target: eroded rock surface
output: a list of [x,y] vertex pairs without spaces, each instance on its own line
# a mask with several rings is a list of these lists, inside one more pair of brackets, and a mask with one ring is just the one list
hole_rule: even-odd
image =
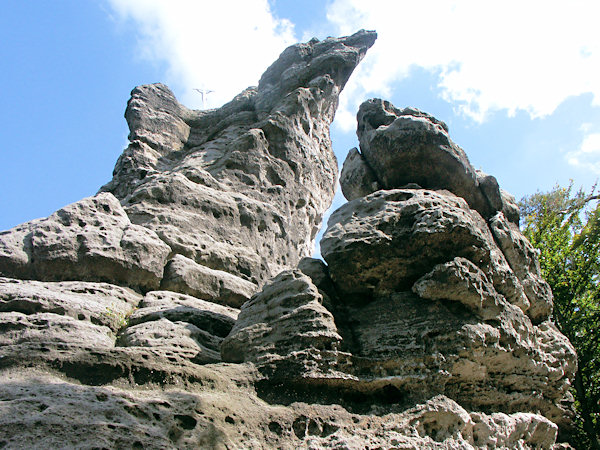
[[[130,144],[117,161],[113,178],[98,195],[67,206],[46,219],[30,222],[0,234],[0,275],[29,279],[107,281],[144,290],[158,289],[168,257],[172,261],[164,288],[195,294],[194,278],[220,278],[231,287],[233,277],[217,276],[209,270],[225,272],[242,279],[217,302],[240,305],[255,289],[249,283],[257,286],[284,269],[295,267],[300,259],[311,254],[322,216],[332,201],[337,175],[337,162],[331,147],[329,126],[334,117],[339,95],[350,75],[375,40],[375,32],[361,31],[348,38],[316,40],[290,47],[263,75],[257,87],[249,88],[220,109],[193,112],[179,103],[169,89],[161,83],[134,88],[125,114],[130,130]],[[173,257],[178,255],[191,260],[181,274],[182,260]]]
[[334,361],[339,357],[338,350],[342,337],[338,334],[333,315],[322,304],[323,298],[309,277],[298,271],[285,271],[280,274],[249,302],[245,304],[234,328],[223,343],[221,350],[224,360],[234,362],[253,362],[256,366],[267,369],[270,379],[279,378],[287,380],[299,379],[344,377],[344,374],[337,373]]
[[532,414],[494,414],[470,413],[448,398],[439,396],[404,412],[381,415],[352,413],[337,405],[295,403],[287,406],[266,404],[248,388],[248,383],[259,377],[249,365],[209,365],[199,367],[197,378],[205,387],[200,391],[185,384],[150,390],[140,387],[122,385],[92,386],[68,384],[57,374],[34,370],[26,375],[9,371],[4,373],[4,381],[0,386],[0,433],[6,448],[24,448],[44,436],[44,447],[165,448],[245,448],[249,449],[282,448],[425,448],[437,449],[458,448],[551,448],[556,436],[556,425],[541,416]]
[[518,230],[518,210],[512,197],[500,189],[495,178],[473,169],[464,152],[449,139],[446,124],[414,108],[399,109],[381,100],[367,101],[358,112],[360,150],[352,150],[341,173],[342,189],[351,201],[333,214],[321,246],[326,263],[308,257],[323,215],[333,196],[338,167],[328,137],[341,88],[375,39],[375,33],[362,31],[346,38],[315,40],[288,48],[264,74],[257,87],[247,89],[219,110],[193,111],[179,104],[167,86],[157,84],[135,88],[126,111],[131,143],[116,163],[113,179],[95,196],[74,203],[49,216],[0,233],[0,447],[167,448],[549,448],[569,430],[569,383],[576,366],[573,348],[550,320],[553,296],[540,274],[535,251]]
[[[263,375],[291,399],[320,395],[354,409],[368,398],[374,410],[390,412],[417,405],[413,411],[442,398],[450,410],[451,399],[475,414],[439,415],[427,428],[440,433],[440,441],[449,428],[474,437],[479,446],[538,445],[549,449],[555,442],[556,423],[566,435],[570,427],[569,386],[577,366],[574,349],[551,321],[552,293],[541,277],[536,252],[518,229],[518,212],[511,197],[500,190],[494,178],[472,169],[464,152],[449,139],[447,126],[433,117],[410,107],[400,111],[387,102],[372,100],[360,106],[358,132],[362,153],[351,149],[340,179],[346,195],[352,199],[332,214],[320,247],[327,266],[314,260],[303,260],[299,267],[308,278],[292,272],[275,279],[241,308],[240,319],[221,347],[224,360],[252,361]],[[519,444],[508,436],[515,430],[528,428],[536,443]],[[286,330],[299,330],[294,340]]]
[[[450,139],[447,125],[426,113],[414,108],[399,109],[387,101],[372,98],[361,105],[357,116],[358,124],[358,134],[361,152],[357,155],[351,152],[351,161],[358,160],[358,155],[363,158],[363,172],[371,171],[375,177],[375,181],[384,189],[402,188],[409,184],[415,184],[424,189],[445,189],[466,200],[470,207],[478,212],[487,220],[498,211],[503,211],[506,217],[518,224],[518,211],[513,197],[500,189],[495,178],[473,168],[465,152]],[[343,193],[349,192],[348,201],[353,198],[351,185],[359,180],[347,181],[343,176],[341,180]]]
[[522,288],[496,244],[485,220],[462,199],[446,191],[436,191],[417,189],[383,190],[348,203],[333,213],[321,243],[321,251],[340,290],[348,295],[375,295],[410,288],[417,279],[432,269],[434,265],[447,261],[450,255],[465,257],[481,268],[500,290],[508,293],[511,301],[526,310],[529,305]]
[[117,163],[112,181],[103,188],[119,197],[132,221],[156,232],[175,252],[211,269],[222,270],[259,284],[284,269],[296,265],[300,258],[309,256],[324,212],[331,203],[337,176],[337,162],[331,148],[329,125],[333,119],[339,94],[351,73],[375,40],[375,33],[360,32],[348,38],[317,40],[291,47],[264,73],[257,88],[250,88],[218,110],[191,111],[180,105],[166,87],[161,85],[142,86],[134,90],[126,114],[130,130],[131,144]]
[[347,200],[351,200],[365,196],[380,189],[379,183],[373,171],[365,160],[362,154],[355,148],[349,151],[347,158],[344,162],[340,176],[340,184],[343,194]]
[[105,281],[143,289],[158,288],[170,249],[153,231],[132,223],[117,199],[111,193],[104,193],[90,197],[62,208],[45,219],[40,219],[20,225],[13,229],[0,233],[0,274],[7,276],[48,281],[71,280]]
[[215,270],[199,264],[181,255],[176,255],[169,262],[165,269],[165,273],[160,287],[164,289],[187,294],[216,303],[237,307],[241,306],[257,290],[257,286],[253,283],[224,271]]

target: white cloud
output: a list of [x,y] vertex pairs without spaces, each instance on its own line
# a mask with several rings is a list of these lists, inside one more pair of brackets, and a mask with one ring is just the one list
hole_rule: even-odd
[[257,84],[262,73],[278,56],[282,50],[295,42],[293,25],[288,21],[275,18],[272,14],[267,0],[221,0],[217,1],[195,0],[108,0],[116,15],[134,29],[141,57],[154,61],[164,62],[167,66],[166,82],[181,93],[180,100],[188,106],[197,108],[202,106],[201,96],[193,88],[210,89],[215,91],[207,96],[207,107],[216,107],[228,101],[248,86]]
[[342,100],[339,120],[343,126],[348,119],[348,109],[355,111],[360,101],[369,95],[388,95],[394,84],[408,76],[412,67],[417,66],[440,73],[439,87],[445,99],[459,105],[463,112],[481,122],[489,112],[506,109],[510,116],[518,110],[527,111],[533,118],[549,115],[568,97],[590,92],[594,95],[594,105],[600,105],[600,33],[598,27],[600,4],[597,0],[574,0],[569,2],[550,0],[505,0],[501,2],[474,0],[433,0],[418,2],[411,0],[336,0],[328,7],[328,18],[339,34],[349,34],[360,28],[375,29],[380,37],[348,86],[348,91]]
[[590,133],[585,135],[578,150],[571,152],[567,154],[567,161],[573,166],[587,169],[600,175],[600,133]]

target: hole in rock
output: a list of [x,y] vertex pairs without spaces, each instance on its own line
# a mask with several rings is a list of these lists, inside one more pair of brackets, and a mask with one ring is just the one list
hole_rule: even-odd
[[307,427],[307,420],[308,420],[306,416],[299,416],[293,423],[292,428],[294,432],[294,433],[299,439],[303,439],[306,435]]
[[277,435],[281,435],[283,431],[283,428],[280,423],[279,423],[275,421],[271,421],[268,425],[269,430]]
[[187,430],[191,430],[195,428],[197,424],[197,420],[193,417],[188,415],[175,415],[175,419],[178,424],[184,429]]
[[323,428],[321,433],[321,437],[325,437],[330,435],[336,432],[339,428],[339,426],[329,423],[328,424],[327,422],[323,424]]
[[317,436],[321,434],[322,433],[322,429],[320,425],[317,421],[311,419],[308,423],[308,425],[307,430],[309,435],[313,436]]

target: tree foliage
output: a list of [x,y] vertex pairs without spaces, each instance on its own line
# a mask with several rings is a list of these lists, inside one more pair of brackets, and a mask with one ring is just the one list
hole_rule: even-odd
[[572,444],[579,448],[591,448],[600,449],[600,249],[600,207],[594,186],[590,194],[581,190],[574,192],[572,185],[567,188],[557,186],[549,193],[537,193],[522,200],[520,204],[524,234],[539,251],[540,262],[543,274],[550,285],[554,295],[554,306],[553,319],[559,328],[569,339],[575,348],[578,356],[578,368],[573,385],[576,412],[575,431]]

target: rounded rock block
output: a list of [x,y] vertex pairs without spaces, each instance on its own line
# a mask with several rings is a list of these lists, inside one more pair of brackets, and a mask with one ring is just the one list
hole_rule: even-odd
[[328,264],[332,278],[341,292],[349,296],[372,296],[410,288],[417,279],[427,273],[437,264],[446,262],[456,256],[464,257],[488,272],[491,262],[490,254],[495,245],[484,221],[479,214],[469,208],[464,200],[447,192],[438,192],[426,190],[397,190],[379,191],[366,197],[354,200],[344,205],[332,214],[321,243],[321,253]]

